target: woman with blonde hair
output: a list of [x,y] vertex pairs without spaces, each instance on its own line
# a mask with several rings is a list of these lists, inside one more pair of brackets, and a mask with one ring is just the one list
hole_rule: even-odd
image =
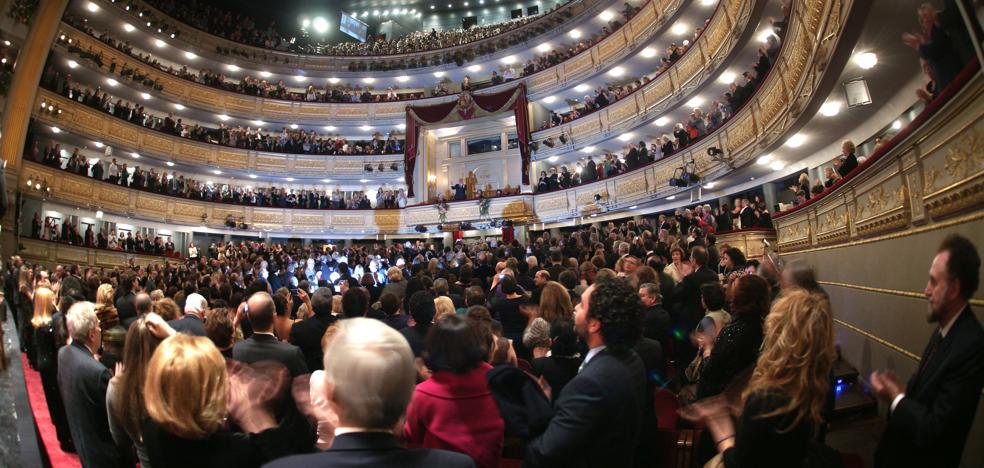
[[[285,392],[289,384],[285,372],[277,373],[266,372],[258,366],[233,365],[227,373],[225,358],[208,338],[177,333],[166,339],[157,347],[148,363],[144,385],[144,398],[147,415],[142,425],[142,434],[150,463],[156,467],[205,466],[214,467],[258,467],[271,460],[310,448],[313,444],[313,432],[306,420],[298,415],[289,416],[277,427],[271,403]],[[269,401],[254,402],[246,387],[267,378]],[[244,432],[232,432],[224,423],[227,417]]]
[[835,357],[832,314],[829,298],[822,292],[796,288],[785,292],[776,302],[766,320],[762,350],[750,380],[741,397],[742,410],[736,426],[728,415],[727,405],[719,399],[694,405],[690,417],[705,420],[720,455],[709,462],[710,466],[739,467],[743,466],[768,467],[813,466],[814,458],[831,456],[832,450],[810,445],[824,423],[822,414],[830,384],[830,373]]
[[40,287],[34,292],[33,315],[29,323],[32,329],[32,342],[34,349],[31,354],[35,356],[35,361],[32,365],[40,374],[43,390],[52,422],[55,426],[58,440],[63,450],[72,448],[73,444],[66,412],[57,381],[57,364],[58,346],[52,316],[55,311],[55,293],[47,287]]
[[456,312],[453,302],[448,296],[439,296],[434,299],[436,311],[433,322],[436,323],[442,318],[448,315],[454,315]]
[[542,348],[550,349],[550,326],[561,318],[573,319],[573,307],[570,294],[564,286],[556,281],[549,281],[544,286],[540,296],[539,313],[530,316],[530,320],[523,335],[523,344],[529,349]]
[[114,305],[114,289],[112,285],[108,283],[103,283],[97,289],[95,309],[102,330],[108,330],[120,324],[118,313]]

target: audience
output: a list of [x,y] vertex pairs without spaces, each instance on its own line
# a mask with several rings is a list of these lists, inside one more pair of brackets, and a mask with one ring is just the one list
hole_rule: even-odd
[[[686,416],[705,421],[697,457],[706,460],[718,453],[726,466],[787,466],[790,459],[836,456],[820,445],[814,431],[825,428],[833,353],[831,306],[810,267],[794,261],[784,266],[770,256],[759,268],[739,250],[718,243],[703,215],[651,218],[584,226],[556,235],[533,233],[526,248],[517,241],[456,242],[445,251],[423,241],[343,248],[252,243],[213,245],[183,262],[113,269],[29,266],[15,258],[7,265],[5,286],[22,277],[34,306],[35,365],[45,374],[53,349],[60,345],[56,382],[43,385],[63,395],[70,438],[86,466],[133,465],[132,455],[147,466],[283,466],[360,463],[388,466],[497,466],[503,458],[517,456],[511,437],[523,439],[526,465],[657,466],[655,389],[676,392],[675,374],[693,387],[680,390]],[[979,258],[968,240],[955,237],[946,241],[929,274],[930,319],[939,322],[944,337],[934,336],[921,369],[905,391],[891,374],[874,374],[873,390],[894,406],[878,458],[888,463],[900,445],[939,444],[944,425],[962,433],[946,449],[943,466],[955,466],[974,413],[925,409],[944,396],[959,408],[972,409],[983,384],[973,370],[981,355],[967,301],[976,289]],[[96,307],[82,298],[115,295],[135,302],[119,368],[109,368]],[[671,250],[687,267],[678,286],[660,272],[670,263]],[[276,307],[271,291],[282,300],[288,345],[275,338]],[[187,314],[170,325],[156,312],[166,313],[179,303]],[[722,415],[732,407],[744,408],[735,424]],[[467,314],[454,313],[454,296],[462,296]],[[442,317],[436,317],[437,301],[452,304]],[[188,334],[199,325],[205,338]],[[539,302],[531,302],[530,291],[539,290]],[[58,339],[64,326],[72,340]]]

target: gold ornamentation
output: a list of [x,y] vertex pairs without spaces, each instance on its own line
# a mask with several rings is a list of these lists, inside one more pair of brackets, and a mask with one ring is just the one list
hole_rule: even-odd
[[948,148],[944,168],[953,180],[962,180],[968,177],[973,171],[978,170],[984,165],[984,140],[976,128],[973,128],[962,137],[959,141]]

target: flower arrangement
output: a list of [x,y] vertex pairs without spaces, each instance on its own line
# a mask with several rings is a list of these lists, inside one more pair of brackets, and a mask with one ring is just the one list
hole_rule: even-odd
[[480,216],[484,218],[490,216],[489,212],[491,204],[491,200],[483,195],[482,194],[479,200]]
[[447,220],[447,214],[449,210],[449,206],[447,202],[443,199],[438,201],[438,202],[435,206],[438,212],[439,216],[439,223],[444,224]]

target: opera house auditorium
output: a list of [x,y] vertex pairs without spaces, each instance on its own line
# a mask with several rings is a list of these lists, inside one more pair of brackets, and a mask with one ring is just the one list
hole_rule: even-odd
[[984,293],[980,288],[984,227],[984,2],[967,0],[0,0],[0,466],[32,468],[468,467],[507,468],[984,468]]

